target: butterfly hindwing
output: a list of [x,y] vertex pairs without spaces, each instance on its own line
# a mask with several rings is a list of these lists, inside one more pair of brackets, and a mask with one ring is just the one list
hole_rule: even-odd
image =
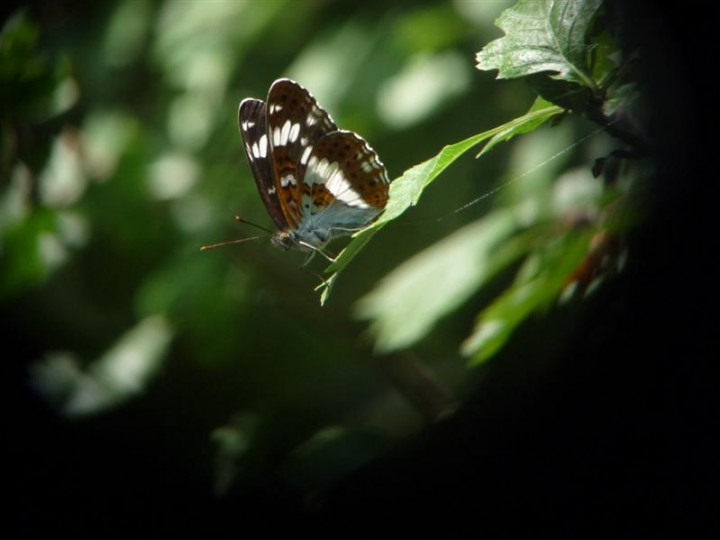
[[319,248],[335,236],[355,232],[371,223],[384,210],[388,194],[388,179],[386,171],[376,154],[361,137],[350,131],[335,131],[318,140],[309,155],[303,184],[302,207],[302,220],[295,236],[304,243]]
[[354,209],[367,209],[374,208],[378,213],[384,208],[387,201],[389,180],[385,168],[374,151],[369,146],[365,140],[353,132],[341,130],[329,134],[316,142],[309,156],[305,173],[304,182],[308,186],[312,201],[317,208],[323,208],[332,203],[345,205],[349,214]]

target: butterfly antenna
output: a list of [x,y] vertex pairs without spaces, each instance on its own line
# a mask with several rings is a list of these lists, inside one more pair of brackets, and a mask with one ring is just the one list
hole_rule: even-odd
[[230,240],[208,245],[201,246],[201,251],[205,251],[232,244],[239,244],[258,239],[264,236],[254,236],[245,238]]
[[243,223],[254,227],[268,233],[273,234],[275,232],[265,227],[240,217],[241,216],[235,216],[235,220],[239,222],[239,223]]
[[[232,244],[238,244],[258,239],[264,237],[263,235],[256,236],[232,240],[202,246],[200,251],[205,251]],[[241,216],[235,216],[235,220],[241,223],[249,225],[268,233],[273,234],[273,231],[269,229],[240,217]]]

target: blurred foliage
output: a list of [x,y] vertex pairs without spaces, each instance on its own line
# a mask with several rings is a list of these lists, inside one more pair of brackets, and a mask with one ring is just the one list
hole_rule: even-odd
[[[17,10],[3,25],[0,46],[1,119],[0,294],[26,355],[22,361],[37,391],[69,416],[89,416],[135,402],[165,430],[207,435],[165,450],[191,460],[194,448],[216,444],[215,486],[219,493],[267,473],[300,491],[322,489],[420,428],[423,419],[374,368],[375,362],[392,362],[392,355],[373,359],[371,340],[383,355],[411,346],[441,386],[461,396],[472,390],[470,370],[457,351],[477,362],[493,356],[531,314],[549,310],[562,298],[583,296],[622,261],[622,235],[637,217],[627,201],[641,174],[626,157],[644,149],[642,136],[626,126],[637,120],[629,104],[634,93],[613,42],[609,13],[597,18],[598,1],[551,16],[558,32],[574,30],[551,61],[540,57],[519,71],[512,55],[525,43],[544,43],[540,28],[520,35],[511,14],[561,2],[521,2],[499,20],[507,36],[498,40],[492,23],[510,2],[422,2],[389,8],[376,2],[191,2],[119,0],[101,4],[43,3]],[[275,251],[263,240],[202,254],[198,247],[248,230],[232,222],[234,214],[261,224],[269,223],[244,160],[236,125],[237,104],[246,96],[263,97],[273,79],[288,76],[309,88],[342,128],[355,130],[369,140],[395,178],[387,213],[351,241],[322,280],[319,268],[301,269],[303,255]],[[482,69],[500,69],[500,76],[531,79],[500,82],[473,68],[474,53],[491,41],[479,56]],[[363,339],[352,312],[371,320],[370,339]],[[485,140],[483,160],[459,159]],[[179,425],[164,420],[178,417],[177,403],[190,418]],[[332,298],[320,308],[314,287],[328,299],[329,285],[334,285]],[[468,317],[480,313],[468,338]]]

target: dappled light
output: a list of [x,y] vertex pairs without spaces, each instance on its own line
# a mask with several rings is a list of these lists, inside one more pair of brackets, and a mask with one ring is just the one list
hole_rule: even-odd
[[98,110],[89,114],[85,121],[82,131],[82,145],[85,171],[96,180],[101,181],[106,180],[115,173],[122,155],[138,134],[139,124],[138,119],[134,118],[124,111]]
[[[380,89],[378,95],[378,114],[393,128],[405,128],[425,119],[438,109],[443,102],[465,92],[470,82],[471,71],[458,53],[445,53],[437,56],[420,56],[413,59],[396,75],[387,81]],[[416,88],[422,88],[424,92],[417,92]]]
[[33,386],[50,401],[54,403],[63,414],[73,417],[97,414],[140,393],[160,367],[171,336],[171,330],[167,322],[161,316],[146,318],[124,335],[103,355],[83,368],[75,357],[66,353],[50,353],[47,358],[31,367],[31,378]]
[[197,182],[200,174],[198,163],[188,155],[178,154],[160,156],[155,162],[150,164],[148,174],[148,184],[152,197],[161,200],[175,199],[187,194]]
[[151,0],[124,0],[117,3],[109,19],[102,45],[103,49],[103,60],[109,66],[115,68],[122,68],[132,65],[143,52],[144,43],[147,38],[151,22]]
[[86,186],[87,181],[82,169],[79,153],[79,143],[76,133],[69,130],[61,135],[54,143],[45,169],[39,175],[39,192],[42,202],[46,205],[52,207],[62,207],[69,206],[77,201],[81,196]]

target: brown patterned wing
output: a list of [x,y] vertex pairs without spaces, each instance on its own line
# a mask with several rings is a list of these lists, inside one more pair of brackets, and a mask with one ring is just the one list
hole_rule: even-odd
[[389,182],[387,171],[375,152],[364,139],[353,132],[341,130],[329,134],[315,143],[307,159],[303,179],[303,212],[312,216],[321,215],[317,220],[318,226],[337,231],[356,230],[370,224],[383,210],[388,200]]
[[282,209],[276,186],[270,146],[267,129],[266,106],[264,102],[256,99],[248,98],[241,102],[238,112],[238,122],[249,164],[253,174],[257,188],[269,214],[279,229],[284,231],[288,226],[288,222]]
[[297,228],[302,220],[302,199],[303,191],[302,182],[304,167],[315,143],[327,134],[337,130],[337,126],[327,112],[319,106],[316,100],[307,90],[297,83],[288,79],[278,79],[270,88],[267,100],[267,129],[269,145],[274,169],[275,186],[279,196],[280,207],[290,228]]

